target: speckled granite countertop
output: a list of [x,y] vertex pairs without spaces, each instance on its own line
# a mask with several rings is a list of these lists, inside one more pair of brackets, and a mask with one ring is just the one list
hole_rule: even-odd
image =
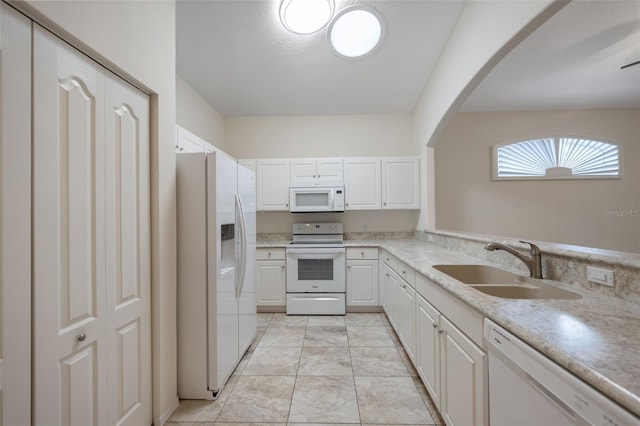
[[[412,238],[393,240],[345,240],[346,246],[360,246],[381,247],[475,309],[504,327],[547,356],[631,411],[640,416],[640,305],[611,297],[603,296],[554,281],[545,281],[581,294],[584,298],[576,300],[520,300],[499,298],[486,295],[432,268],[436,264],[492,264],[477,258],[428,244]],[[258,247],[285,247],[290,241],[258,241]]]

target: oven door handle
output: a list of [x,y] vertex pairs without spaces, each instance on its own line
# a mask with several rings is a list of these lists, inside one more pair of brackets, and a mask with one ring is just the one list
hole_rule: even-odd
[[288,249],[287,254],[298,258],[313,259],[330,259],[336,256],[345,253],[345,248],[297,248],[295,249]]

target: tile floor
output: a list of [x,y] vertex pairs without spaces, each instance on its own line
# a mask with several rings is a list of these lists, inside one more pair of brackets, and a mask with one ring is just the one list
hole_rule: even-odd
[[293,316],[260,313],[258,317],[258,331],[256,339],[216,401],[182,400],[167,424],[171,426],[199,426],[229,423],[266,423],[282,425],[307,424],[349,424],[424,425],[444,424],[384,314],[351,313],[344,316]]

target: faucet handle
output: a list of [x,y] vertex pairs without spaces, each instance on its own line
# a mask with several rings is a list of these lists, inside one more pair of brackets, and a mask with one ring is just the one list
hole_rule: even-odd
[[540,254],[540,250],[538,246],[530,242],[526,241],[520,240],[521,243],[528,244],[530,247],[530,254],[533,255],[538,255]]

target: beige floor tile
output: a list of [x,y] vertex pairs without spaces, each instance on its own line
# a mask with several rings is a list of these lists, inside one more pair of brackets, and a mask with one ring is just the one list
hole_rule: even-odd
[[348,347],[320,347],[306,346],[303,348],[297,375],[314,376],[353,376],[353,372],[350,353]]
[[172,422],[187,422],[214,421],[218,417],[224,405],[224,401],[216,400],[217,401],[197,400],[181,400],[179,405],[172,415],[169,420]]
[[225,404],[217,420],[221,422],[248,422],[252,423],[259,422],[286,422],[294,387],[295,377],[291,376],[240,376],[231,394]]
[[272,319],[274,315],[274,313],[257,313],[257,326],[260,327],[264,327],[268,326]]
[[307,326],[308,316],[300,315],[287,315],[283,313],[275,313],[269,325],[272,326]]
[[417,389],[426,405],[436,425],[446,425],[437,407],[428,392],[425,386],[420,377],[412,377]]
[[304,341],[304,346],[348,346],[347,332],[345,326],[318,326],[316,327],[308,327]]
[[345,316],[309,316],[307,326],[340,326],[345,327]]
[[386,328],[382,326],[378,327],[353,327],[347,326],[347,330],[349,342],[349,346],[356,347],[356,346],[379,347],[395,347],[394,343],[389,334]]
[[348,326],[362,327],[371,326],[380,327],[384,326],[383,320],[380,314],[376,313],[348,313],[345,318],[346,324]]
[[311,423],[360,423],[353,377],[332,377],[322,376],[318,377],[306,376],[298,376],[295,387],[289,417],[290,422]]
[[411,377],[378,377],[374,378],[364,377],[355,377],[355,381],[358,398],[358,402],[362,423],[414,424],[433,424],[434,422],[427,407],[419,393]]
[[302,346],[307,328],[303,326],[276,326],[272,325],[267,328],[257,347],[266,346],[270,346],[293,347]]
[[408,371],[397,348],[393,347],[351,347],[350,349],[353,366],[354,375],[362,377],[394,377],[411,376]]
[[278,347],[260,346],[254,352],[248,362],[242,373],[244,375],[294,376],[296,375],[302,347]]

